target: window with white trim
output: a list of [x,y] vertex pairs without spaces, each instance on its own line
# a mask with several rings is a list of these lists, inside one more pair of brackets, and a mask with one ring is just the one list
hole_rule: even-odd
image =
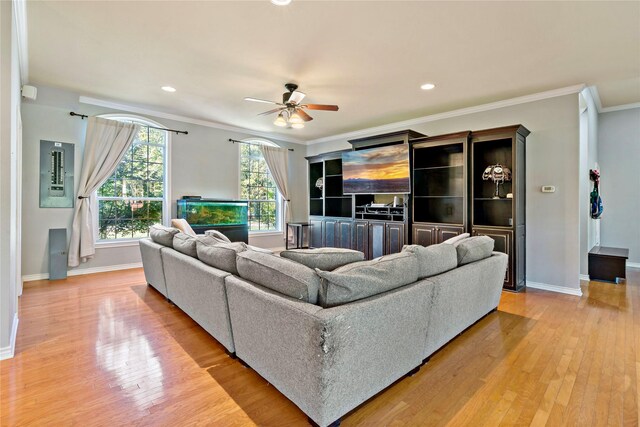
[[105,181],[97,191],[97,227],[98,241],[111,241],[137,239],[148,236],[149,227],[156,223],[164,223],[168,211],[167,170],[167,149],[170,135],[167,131],[151,127],[160,125],[141,118],[125,117],[107,117],[115,120],[132,122],[140,124],[140,129],[131,146],[110,178]]
[[258,139],[246,140],[240,145],[240,197],[249,201],[249,232],[257,232],[280,231],[280,221],[281,197],[260,149],[260,144],[278,146],[270,141]]

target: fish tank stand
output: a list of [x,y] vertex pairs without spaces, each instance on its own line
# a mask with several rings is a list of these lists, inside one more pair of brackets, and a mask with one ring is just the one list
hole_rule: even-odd
[[216,230],[222,233],[232,241],[248,243],[248,200],[187,198],[177,200],[177,217],[186,220],[197,234],[203,234],[207,230]]

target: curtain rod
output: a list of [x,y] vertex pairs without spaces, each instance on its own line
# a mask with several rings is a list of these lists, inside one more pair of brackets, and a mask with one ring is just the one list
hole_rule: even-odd
[[[231,138],[227,141],[234,143],[234,144],[237,143],[253,145],[261,145],[259,144],[258,144],[246,141],[243,141],[232,139]],[[289,148],[286,150],[293,152],[294,150],[295,149]]]
[[[183,131],[158,127],[153,126],[149,125],[143,125],[150,128],[167,131],[170,132],[174,132],[177,134],[183,134],[187,135],[189,131]],[[89,117],[88,115],[79,114],[74,112],[70,112],[70,116],[76,116],[81,118],[82,119]]]

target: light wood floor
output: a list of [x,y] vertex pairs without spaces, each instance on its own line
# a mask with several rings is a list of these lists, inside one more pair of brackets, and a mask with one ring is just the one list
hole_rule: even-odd
[[[39,281],[26,284],[20,305],[20,322],[15,358],[1,362],[1,425],[80,425],[156,425],[275,426],[306,425],[306,416],[255,372],[228,357],[218,343],[157,292],[146,286],[141,269],[74,277],[58,282]],[[498,312],[489,315],[431,358],[417,375],[401,380],[342,419],[344,426],[404,426],[591,425],[638,426],[640,395],[640,270],[628,270],[628,282],[624,285],[584,282],[582,298],[534,290],[519,294],[504,293]]]

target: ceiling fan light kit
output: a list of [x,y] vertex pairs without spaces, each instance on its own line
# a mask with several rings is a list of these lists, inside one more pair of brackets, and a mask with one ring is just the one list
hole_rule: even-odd
[[280,127],[285,127],[288,123],[291,128],[298,129],[304,128],[304,123],[313,120],[313,119],[304,109],[326,111],[338,111],[339,107],[336,105],[314,104],[300,104],[307,94],[297,91],[298,85],[291,83],[287,83],[284,87],[288,90],[283,94],[281,103],[250,97],[245,97],[244,100],[254,102],[271,104],[277,106],[277,108],[258,114],[261,115],[266,115],[274,113],[279,113],[273,124]]

